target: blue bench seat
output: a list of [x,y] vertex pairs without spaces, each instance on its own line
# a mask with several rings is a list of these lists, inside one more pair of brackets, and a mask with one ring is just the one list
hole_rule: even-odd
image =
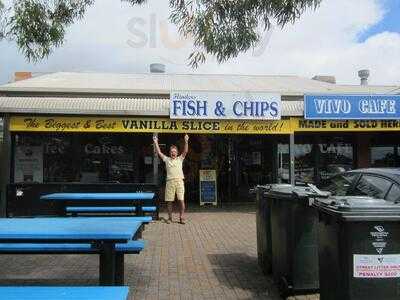
[[[85,254],[98,253],[98,249],[93,248],[91,244],[63,244],[51,243],[47,244],[39,243],[0,243],[0,254],[19,254],[17,253],[24,254],[55,254],[59,253],[64,254]],[[127,243],[116,244],[116,252],[127,254],[138,254],[144,249],[145,245],[145,240],[134,240]]]
[[[95,248],[90,244],[84,243],[80,244],[50,243],[0,243],[0,254],[51,254],[100,254],[99,249]],[[138,254],[145,248],[145,241],[141,240],[134,240],[127,243],[116,244],[116,264],[115,275],[117,285],[124,285],[124,254]],[[56,298],[48,298],[52,300]],[[2,299],[0,293],[0,299]]]
[[112,207],[97,206],[91,207],[81,206],[73,207],[69,206],[67,207],[66,208],[66,212],[69,213],[107,213],[105,212],[114,213],[132,213],[136,211],[136,207],[128,207],[122,206],[124,207],[110,206]]
[[155,212],[157,211],[157,207],[155,206],[143,206],[142,209],[143,212]]
[[[66,208],[66,212],[69,213],[132,213],[136,211],[136,207],[117,207],[111,206],[113,207],[96,206],[92,207],[80,206],[69,206],[67,207]],[[157,211],[157,207],[155,206],[146,206],[142,207],[142,212],[155,212]]]
[[118,287],[53,287],[24,286],[22,287],[0,287],[0,291],[1,299],[14,300],[37,299],[66,300],[81,300],[85,299],[108,300],[127,300],[129,291],[129,288],[124,286]]

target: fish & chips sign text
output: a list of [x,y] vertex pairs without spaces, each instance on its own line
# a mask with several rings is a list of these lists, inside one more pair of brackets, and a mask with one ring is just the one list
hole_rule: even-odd
[[172,91],[170,98],[170,119],[207,119],[211,120],[226,119],[233,119],[279,120],[281,117],[281,96],[277,94],[265,93],[228,92],[195,91]]

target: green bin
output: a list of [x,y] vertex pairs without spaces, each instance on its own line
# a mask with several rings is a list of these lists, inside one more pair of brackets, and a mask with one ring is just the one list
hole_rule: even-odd
[[297,293],[305,293],[317,290],[319,286],[317,226],[318,225],[317,212],[312,206],[314,199],[318,197],[329,197],[329,193],[320,191],[314,186],[271,185],[270,190],[265,193],[265,197],[270,201],[271,209],[271,231],[272,253],[272,265],[273,277],[282,295],[287,295]]
[[320,300],[375,300],[379,299],[390,300],[400,299],[400,205],[383,200],[364,197],[335,197],[327,199],[318,199],[313,205],[318,209],[319,219],[319,258],[320,280]]

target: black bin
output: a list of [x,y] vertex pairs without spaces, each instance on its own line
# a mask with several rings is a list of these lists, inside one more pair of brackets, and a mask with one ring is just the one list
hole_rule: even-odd
[[273,277],[282,295],[286,295],[296,293],[305,293],[309,291],[316,291],[319,287],[318,256],[317,227],[318,223],[317,212],[312,206],[315,197],[328,197],[329,193],[319,191],[315,186],[271,185],[270,190],[264,194],[271,206],[271,230],[272,252],[272,265]]
[[265,186],[257,186],[254,190],[256,197],[256,221],[257,243],[257,247],[258,263],[262,270],[264,274],[268,275],[272,273],[272,253],[271,230],[271,209],[270,205],[271,203],[266,196],[266,192],[271,189],[271,185]]
[[378,199],[362,197],[336,197],[323,200],[319,199],[313,204],[318,208],[319,218],[319,257],[320,279],[320,300],[374,300],[378,299],[391,300],[400,299],[400,205]]

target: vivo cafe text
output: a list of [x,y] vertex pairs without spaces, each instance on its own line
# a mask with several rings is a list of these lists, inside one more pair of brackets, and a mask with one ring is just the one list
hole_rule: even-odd
[[375,120],[396,119],[400,119],[400,96],[396,95],[372,95],[305,95],[304,99],[305,109],[305,119],[334,120]]
[[196,91],[172,91],[170,95],[170,119],[238,119],[249,120],[253,119],[262,120],[281,120],[281,97],[279,94],[263,93],[229,92]]

